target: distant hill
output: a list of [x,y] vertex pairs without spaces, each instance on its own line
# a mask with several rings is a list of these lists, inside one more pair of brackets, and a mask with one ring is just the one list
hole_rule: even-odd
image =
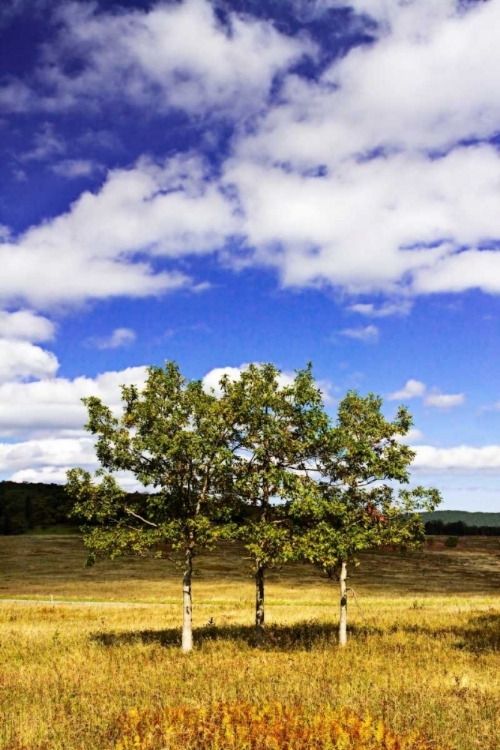
[[[0,481],[0,535],[20,534],[33,529],[60,525],[78,528],[80,522],[76,519],[67,519],[72,502],[62,485],[52,484],[4,481]],[[467,533],[500,535],[495,529],[500,529],[500,513],[492,513],[457,511],[436,511],[431,513],[421,513],[423,524],[430,524],[425,533],[432,534],[451,534],[466,535]],[[448,528],[452,524],[460,524],[468,528],[454,527]],[[477,530],[468,532],[467,529],[477,526]],[[137,499],[137,492],[132,496]]]
[[423,513],[420,514],[424,523],[440,521],[446,524],[461,522],[468,526],[487,527],[500,527],[500,512],[496,513],[457,511],[433,511],[435,512]]
[[[73,504],[73,500],[66,494],[64,485],[53,484],[4,481],[0,481],[0,535],[21,534],[34,529],[44,529],[48,527],[61,526],[77,529],[84,519],[68,518],[68,514]],[[132,493],[130,497],[136,498],[138,493]]]

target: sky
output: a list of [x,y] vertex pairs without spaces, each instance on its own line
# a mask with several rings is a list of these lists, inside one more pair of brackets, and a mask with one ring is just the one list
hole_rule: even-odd
[[0,17],[0,480],[63,482],[70,467],[96,468],[92,437],[83,429],[87,414],[79,399],[92,394],[119,410],[120,384],[143,383],[147,366],[176,360],[185,376],[216,386],[224,371],[236,376],[249,362],[272,362],[288,376],[311,360],[330,414],[349,388],[381,395],[388,418],[406,403],[415,421],[408,439],[416,453],[411,482],[439,488],[445,509],[500,512],[500,98],[498,89],[500,0],[90,0],[1,0]]

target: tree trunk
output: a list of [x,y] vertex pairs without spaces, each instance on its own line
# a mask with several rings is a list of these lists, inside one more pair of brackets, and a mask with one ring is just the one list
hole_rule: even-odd
[[264,636],[264,621],[265,617],[264,600],[264,566],[261,560],[257,558],[256,563],[255,577],[256,589],[256,608],[255,615],[256,637],[257,643],[261,643]]
[[185,568],[183,576],[183,615],[182,638],[182,648],[183,652],[190,652],[193,646],[192,627],[192,585],[193,555],[192,548],[187,548],[185,558]]
[[340,576],[340,612],[339,635],[339,645],[343,647],[347,642],[347,563],[342,560]]

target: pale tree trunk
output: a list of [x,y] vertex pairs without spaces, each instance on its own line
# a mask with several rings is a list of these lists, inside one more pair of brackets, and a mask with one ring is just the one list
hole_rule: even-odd
[[261,560],[257,558],[256,563],[255,577],[256,589],[256,606],[255,615],[256,637],[257,643],[261,643],[264,636],[264,621],[265,617],[264,600],[264,566]]
[[339,645],[343,647],[347,642],[347,563],[342,560],[340,576],[340,611],[339,634]]
[[185,567],[183,577],[183,614],[182,637],[182,651],[187,652],[191,651],[193,646],[192,625],[192,588],[193,552],[190,547],[186,550],[185,561]]

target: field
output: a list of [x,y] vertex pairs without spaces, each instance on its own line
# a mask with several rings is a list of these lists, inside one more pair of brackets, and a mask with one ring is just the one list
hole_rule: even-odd
[[[497,750],[500,746],[500,542],[494,538],[462,539],[457,549],[448,550],[440,540],[413,555],[381,554],[365,555],[349,581],[356,593],[349,606],[350,642],[342,652],[336,647],[337,587],[308,566],[292,566],[269,572],[266,593],[267,642],[260,650],[252,644],[253,586],[241,549],[228,544],[215,554],[198,558],[194,584],[195,652],[187,656],[180,653],[180,580],[175,568],[165,561],[128,559],[82,568],[85,555],[80,538],[73,536],[0,537],[0,743],[7,750],[97,750],[189,747],[189,743],[164,736],[161,744],[148,744],[148,735],[175,710],[187,726],[199,720],[199,709],[222,705],[248,722],[254,706],[260,707],[270,734],[276,711],[290,723],[295,714],[303,725],[334,713],[382,722],[395,737],[424,736],[427,747],[461,750]],[[418,747],[408,744],[391,745],[387,743],[330,745],[347,748]],[[282,747],[286,745],[246,745],[210,745],[210,748]]]

